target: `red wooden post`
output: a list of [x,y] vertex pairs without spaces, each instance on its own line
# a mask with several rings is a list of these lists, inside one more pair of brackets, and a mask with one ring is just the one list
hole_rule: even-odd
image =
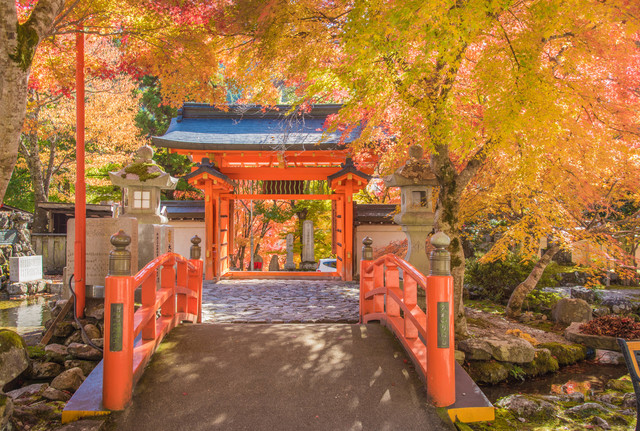
[[131,243],[131,238],[121,231],[111,237],[111,243],[117,248],[110,253],[109,264],[109,274],[106,278],[105,283],[104,355],[103,372],[103,406],[110,410],[123,410],[131,399],[133,386],[133,363],[134,287],[134,278],[130,276],[131,260],[131,253],[125,248]]
[[[188,286],[188,264],[186,260],[179,260],[176,264],[176,282],[177,286],[186,287]],[[187,297],[183,294],[179,294],[176,299],[177,305],[177,312],[180,313],[187,312]]]
[[371,246],[373,241],[370,237],[363,238],[362,257],[360,264],[360,298],[359,307],[360,323],[363,323],[363,316],[373,311],[373,301],[370,299],[365,299],[365,294],[373,289],[373,273],[369,271],[373,257],[373,250]]
[[431,243],[437,248],[430,255],[431,265],[430,274],[427,278],[427,329],[427,366],[426,370],[427,390],[429,396],[437,407],[445,407],[455,403],[455,370],[454,347],[453,296],[453,279],[450,274],[450,255],[445,249],[451,241],[444,233],[440,232],[432,236]]
[[84,317],[86,282],[86,197],[85,174],[85,109],[84,66],[84,35],[82,26],[78,26],[76,34],[76,158],[75,223],[74,262],[74,275],[76,302],[76,317]]
[[400,317],[400,305],[394,300],[389,297],[388,292],[391,289],[395,290],[395,293],[397,293],[399,288],[399,271],[397,266],[394,262],[390,261],[386,263],[385,284],[387,288],[386,309],[387,315],[390,317]]
[[[384,286],[384,268],[383,264],[374,264],[373,271],[373,290]],[[374,304],[374,312],[379,313],[384,312],[385,308],[384,307],[384,295],[377,295],[373,298]]]
[[163,267],[161,270],[161,288],[173,290],[171,296],[161,305],[161,315],[164,317],[173,317],[176,313],[176,296],[175,292],[176,276],[174,267],[175,263],[175,258],[171,258],[163,263]]
[[[142,306],[151,310],[154,307],[156,299],[156,275],[154,270],[154,273],[146,278],[142,283],[141,292],[141,296]],[[152,318],[146,323],[142,330],[142,336],[143,340],[154,340],[156,337],[156,319]]]

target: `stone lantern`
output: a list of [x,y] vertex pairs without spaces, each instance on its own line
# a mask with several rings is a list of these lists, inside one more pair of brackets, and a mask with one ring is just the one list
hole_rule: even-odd
[[160,214],[160,202],[161,190],[172,190],[176,187],[178,180],[162,170],[152,159],[154,152],[150,146],[146,145],[137,150],[133,163],[126,166],[119,171],[108,173],[113,184],[122,187],[124,202],[123,215],[137,218],[139,223],[150,224],[162,224],[168,221],[166,217]]
[[161,191],[175,189],[178,179],[172,177],[152,161],[153,149],[146,145],[137,150],[133,163],[126,166],[119,171],[109,173],[111,182],[123,189],[123,212],[120,217],[137,219],[137,239],[132,249],[137,248],[137,266],[134,272],[139,270],[156,257],[166,252],[174,251],[174,236],[173,227],[166,224],[168,221],[167,217],[160,213],[160,205]]
[[399,187],[401,192],[401,208],[399,213],[394,216],[394,221],[401,226],[408,239],[408,250],[405,259],[425,275],[429,275],[429,262],[426,252],[426,241],[433,228],[434,218],[432,191],[437,181],[427,161],[423,159],[423,149],[417,144],[408,149],[409,158],[406,163],[391,175],[384,178],[385,186],[390,187]]

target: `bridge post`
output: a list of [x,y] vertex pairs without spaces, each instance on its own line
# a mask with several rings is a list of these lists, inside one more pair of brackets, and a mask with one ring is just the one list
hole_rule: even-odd
[[372,290],[374,288],[373,283],[374,281],[373,276],[373,272],[368,271],[369,268],[373,259],[373,250],[372,246],[373,240],[368,236],[363,239],[362,256],[360,264],[360,296],[359,307],[360,323],[362,323],[364,315],[373,311],[373,299],[365,299],[365,294]]
[[203,273],[203,263],[201,259],[201,246],[200,248],[201,239],[196,235],[190,239],[192,244],[190,251],[190,262],[195,268],[195,270],[189,270],[188,279],[188,288],[198,294],[198,298],[189,298],[189,306],[188,308],[189,312],[197,315],[197,323],[201,323],[202,319],[202,295]]
[[427,328],[427,366],[426,371],[427,389],[429,396],[437,407],[445,407],[455,403],[455,369],[454,346],[453,299],[453,279],[450,274],[450,253],[445,249],[450,243],[450,238],[445,234],[439,231],[431,239],[432,244],[436,249],[430,253],[430,273],[427,279],[426,304]]
[[133,386],[133,365],[134,285],[131,275],[131,252],[125,248],[131,243],[131,237],[121,230],[116,234],[111,236],[111,243],[115,248],[109,255],[109,272],[105,282],[105,296],[103,386],[103,406],[110,410],[123,410],[131,399]]

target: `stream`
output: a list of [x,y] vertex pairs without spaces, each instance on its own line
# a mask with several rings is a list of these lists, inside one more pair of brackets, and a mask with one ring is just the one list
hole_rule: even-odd
[[493,404],[499,398],[518,393],[527,394],[549,395],[554,392],[552,386],[556,385],[561,386],[570,381],[575,382],[589,382],[593,390],[602,390],[609,379],[616,379],[628,373],[626,365],[604,365],[594,361],[587,360],[579,363],[561,368],[558,372],[528,379],[522,382],[514,381],[509,381],[490,386],[481,386],[482,391]]
[[13,330],[21,335],[28,335],[42,330],[44,322],[51,318],[50,308],[46,305],[52,298],[52,296],[38,296],[36,297],[24,298],[12,300],[0,300],[0,328]]

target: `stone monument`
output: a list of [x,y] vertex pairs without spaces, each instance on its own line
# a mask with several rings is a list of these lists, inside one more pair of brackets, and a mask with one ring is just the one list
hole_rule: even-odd
[[262,271],[263,263],[263,259],[258,253],[254,253],[253,260],[253,268],[252,270],[258,271]]
[[[131,236],[132,267],[137,269],[138,255],[138,224],[136,219],[131,217],[123,217],[121,218],[86,218],[86,261],[85,280],[87,297],[101,298],[103,294],[103,289],[108,271],[108,264],[109,254],[112,248],[110,237],[121,229]],[[64,281],[66,287],[70,277],[74,270],[75,219],[69,219],[67,226],[67,244],[66,253],[67,257]]]
[[270,261],[268,270],[271,271],[278,271],[280,270],[278,256],[274,254],[274,255],[271,256],[271,260]]
[[285,271],[296,271],[296,266],[293,260],[293,249],[294,237],[292,233],[288,233],[286,237],[286,252],[287,252],[285,265],[284,266]]
[[[133,217],[138,220],[137,237],[137,266],[132,266],[136,272],[156,257],[163,254],[174,250],[174,236],[173,227],[166,225],[168,218],[160,213],[160,198],[162,190],[172,190],[176,187],[178,179],[172,177],[153,161],[153,149],[146,145],[137,150],[133,163],[126,166],[119,171],[109,173],[112,184],[122,187],[124,204],[121,217]],[[125,230],[128,235],[132,234]]]
[[428,163],[423,157],[423,150],[421,146],[415,145],[408,149],[409,158],[406,163],[392,174],[384,179],[385,185],[389,187],[399,187],[401,192],[401,211],[395,215],[394,221],[401,226],[408,239],[408,250],[405,259],[425,275],[429,275],[429,262],[426,252],[426,239],[433,229],[434,217],[432,198],[433,186],[437,185],[437,181]]
[[306,220],[303,222],[302,237],[301,269],[307,271],[311,271],[316,269],[316,265],[314,251],[314,228],[312,220]]

